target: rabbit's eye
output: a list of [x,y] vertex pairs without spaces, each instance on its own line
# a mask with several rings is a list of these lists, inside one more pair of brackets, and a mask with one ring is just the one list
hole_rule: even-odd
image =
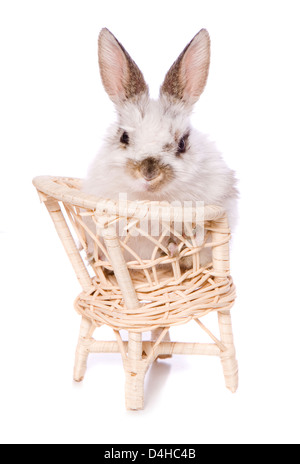
[[178,144],[177,153],[178,154],[180,154],[185,153],[185,152],[187,148],[187,141],[189,134],[190,133],[187,133],[181,138]]
[[127,145],[129,144],[129,136],[127,132],[126,131],[124,132],[123,133],[120,139],[120,142]]
[[179,152],[184,152],[186,143],[184,138],[181,138],[180,143],[179,141],[178,148]]

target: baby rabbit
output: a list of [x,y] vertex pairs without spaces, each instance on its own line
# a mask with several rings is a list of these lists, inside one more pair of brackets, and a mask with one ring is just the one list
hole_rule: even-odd
[[[108,29],[103,29],[99,36],[99,65],[104,88],[117,109],[118,120],[109,130],[107,138],[91,167],[83,185],[84,192],[104,198],[118,199],[120,193],[127,193],[127,200],[192,201],[202,201],[206,204],[222,205],[226,210],[232,228],[236,214],[237,192],[234,172],[228,168],[214,144],[205,136],[191,126],[190,117],[193,107],[203,91],[207,80],[210,60],[210,39],[207,31],[203,28],[185,48],[168,72],[160,89],[159,100],[154,100],[149,97],[148,87],[140,70],[121,44]],[[150,259],[153,248],[148,249],[144,238],[135,238],[135,249],[143,259]],[[169,249],[172,256],[176,247],[170,245]]]

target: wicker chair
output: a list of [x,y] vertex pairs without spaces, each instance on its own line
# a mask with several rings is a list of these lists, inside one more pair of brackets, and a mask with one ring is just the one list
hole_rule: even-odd
[[[153,202],[116,202],[104,200],[85,194],[80,189],[81,183],[79,179],[43,176],[34,179],[33,183],[49,212],[82,288],[82,292],[75,301],[75,308],[82,317],[79,339],[75,357],[74,380],[80,382],[84,377],[89,353],[121,353],[126,379],[126,407],[131,410],[144,409],[144,377],[150,365],[159,357],[169,357],[173,354],[191,354],[220,356],[227,388],[235,392],[238,385],[238,370],[233,339],[230,311],[235,299],[235,288],[229,273],[229,245],[230,235],[226,215],[220,206],[206,206],[201,209],[191,208],[189,212],[190,223],[184,223],[184,233],[180,233],[174,224],[182,219],[182,209],[165,203]],[[169,328],[176,325],[184,324],[193,320],[211,337],[213,343],[186,343],[170,341]],[[141,259],[130,245],[130,239],[134,233],[140,233],[153,244],[152,259]],[[216,337],[199,319],[213,311],[217,312],[221,337]],[[112,328],[115,335],[115,341],[98,341],[93,338],[94,329],[104,324]],[[140,224],[151,219],[159,223],[159,237],[153,237],[146,232]],[[178,242],[177,253],[171,255],[166,248],[165,239],[171,232]],[[194,227],[200,223],[204,229],[203,242],[199,245],[194,236]],[[212,262],[201,266],[200,255],[204,249],[211,249]],[[85,256],[92,240],[93,246],[92,258],[89,264]],[[152,341],[143,341],[143,332],[152,332]],[[119,333],[121,329],[128,331],[128,341],[124,341]],[[190,266],[184,268],[179,264],[185,259],[189,259]],[[123,235],[116,228],[122,223]]]

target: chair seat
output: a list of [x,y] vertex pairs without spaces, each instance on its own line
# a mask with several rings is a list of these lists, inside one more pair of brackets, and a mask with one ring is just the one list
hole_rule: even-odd
[[82,292],[75,301],[75,309],[83,316],[89,319],[97,326],[105,324],[116,330],[124,329],[139,332],[144,332],[161,327],[168,327],[186,323],[193,319],[202,317],[212,311],[229,310],[233,305],[235,298],[235,287],[231,276],[221,278],[213,275],[213,270],[211,266],[194,272],[190,270],[186,272],[176,281],[172,272],[164,270],[158,270],[157,282],[145,279],[144,271],[131,271],[131,278],[138,298],[141,304],[137,309],[129,310],[126,306],[119,286],[114,275],[107,276],[106,281],[102,282],[98,277],[93,278],[90,290]]

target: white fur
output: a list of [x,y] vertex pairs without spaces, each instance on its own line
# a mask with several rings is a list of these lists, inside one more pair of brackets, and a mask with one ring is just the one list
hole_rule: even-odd
[[[190,127],[189,112],[180,104],[170,106],[168,110],[161,100],[155,101],[144,97],[143,103],[138,106],[134,103],[127,102],[121,110],[118,122],[109,128],[107,138],[91,166],[83,187],[85,192],[101,197],[117,199],[120,193],[126,193],[129,200],[145,200],[177,201],[201,200],[208,204],[222,205],[227,211],[232,225],[237,194],[235,186],[236,182],[233,171],[228,168],[216,147],[207,136]],[[175,173],[175,178],[157,193],[147,192],[146,183],[143,179],[135,179],[126,173],[125,168],[127,158],[139,161],[149,157],[161,157],[165,163],[171,165]],[[188,152],[179,157],[163,151],[163,146],[168,143],[174,143],[174,135],[177,130],[183,134],[190,129],[189,142],[191,146]],[[130,136],[130,145],[125,149],[120,147],[118,128],[126,130]]]

